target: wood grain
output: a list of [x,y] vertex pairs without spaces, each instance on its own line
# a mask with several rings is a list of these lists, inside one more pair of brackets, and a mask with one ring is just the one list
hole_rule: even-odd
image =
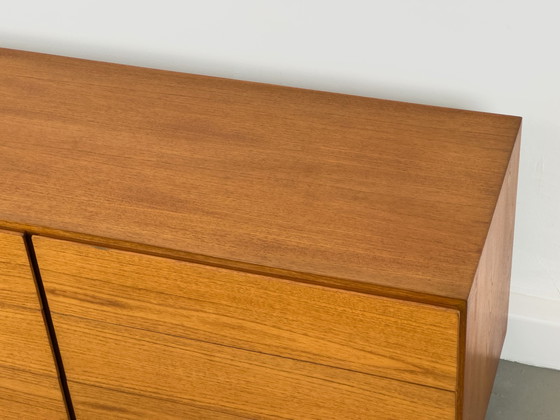
[[[274,379],[285,394],[299,380],[298,389],[307,390],[306,379],[301,377],[303,366],[313,366],[314,371],[323,372],[323,380],[338,381],[339,375],[354,375],[356,381],[376,381],[381,388],[371,390],[373,408],[359,408],[375,412],[388,403],[376,394],[388,392],[382,383],[389,378],[455,391],[457,379],[458,312],[454,310],[320,287],[235,271],[34,236],[33,240],[69,381],[121,390],[135,386],[134,391],[156,398],[180,392],[165,388],[165,382],[172,381],[187,387],[200,387],[221,397],[224,391],[218,383],[206,382],[207,378],[189,377],[191,369],[176,371],[159,360],[204,366],[213,381],[233,381],[240,387],[252,386],[268,390],[270,385],[264,371],[248,371],[248,367],[229,372],[220,364],[246,360],[274,370],[282,365],[290,379]],[[258,400],[265,404],[266,395],[250,388],[244,407],[251,410],[251,401]],[[271,410],[281,414],[282,398],[292,399],[296,396],[272,394]],[[323,392],[311,385],[307,392],[321,405],[328,392],[326,383]],[[153,389],[153,370],[163,368],[161,389]],[[205,352],[214,354],[211,365],[199,359],[192,353]],[[311,409],[311,399],[305,403],[309,416],[320,416],[323,411]],[[307,411],[295,412],[285,411],[288,418],[300,418]],[[340,413],[344,412],[328,403],[325,413]],[[71,385],[75,407],[80,397]],[[348,415],[360,418],[358,411],[350,410]],[[106,350],[91,355],[91,348]],[[400,398],[391,391],[386,398]],[[403,408],[403,413],[412,413],[411,408]],[[425,408],[426,400],[418,405]]]
[[39,418],[44,419],[65,419],[66,415],[58,380],[54,360],[49,344],[39,302],[22,236],[15,233],[0,231],[0,418],[7,419]]
[[[381,407],[402,406],[396,418],[448,418],[483,419],[505,331],[519,146],[520,118],[206,77],[0,49],[0,227],[43,236],[35,239],[62,340],[81,416],[92,418],[116,417],[269,418],[281,407],[289,418],[384,418]],[[5,336],[18,334],[13,322],[26,326],[41,314],[34,291],[22,280],[21,236],[5,235],[7,243],[0,245],[0,288]],[[43,406],[34,398],[51,377],[30,372],[4,377],[13,389],[4,399]],[[27,334],[24,340],[40,340],[40,330]],[[27,402],[19,391],[32,390]]]
[[452,390],[456,389],[458,327],[458,312],[454,310],[319,287],[229,270],[73,243],[35,236],[33,240],[51,310],[55,313],[61,313],[180,336],[325,364]]
[[519,125],[520,118],[417,105],[115,65],[0,49],[0,126],[2,130],[0,177],[0,225],[70,236],[90,235],[96,238],[118,241],[131,249],[143,245],[184,254],[185,258],[203,260],[209,257],[223,265],[248,264],[265,274],[270,270],[287,270],[295,276],[310,275],[372,285],[397,293],[417,293],[426,301],[441,296],[462,301],[467,299]]
[[78,418],[150,418],[156,413],[172,418],[220,419],[229,416],[251,419],[389,419],[454,419],[455,393],[300,361],[143,330],[64,315],[54,315],[63,349],[63,355],[69,377],[69,384]]
[[464,391],[463,420],[484,420],[506,332],[508,311],[516,201],[520,143],[519,138],[512,154],[484,249],[467,304],[465,361],[464,372]]

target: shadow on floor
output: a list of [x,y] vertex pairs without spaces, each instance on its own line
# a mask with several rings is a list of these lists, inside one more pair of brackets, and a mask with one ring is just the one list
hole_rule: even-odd
[[501,360],[499,365],[486,420],[560,420],[560,371],[540,368]]

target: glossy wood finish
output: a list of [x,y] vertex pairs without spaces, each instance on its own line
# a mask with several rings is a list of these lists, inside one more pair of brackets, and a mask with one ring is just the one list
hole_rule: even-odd
[[[80,403],[87,395],[94,396],[98,387],[118,392],[110,398],[115,411],[136,405],[138,409],[154,409],[162,398],[236,415],[273,417],[273,413],[288,418],[364,418],[385,418],[384,412],[399,413],[402,417],[438,418],[449,411],[444,402],[454,401],[455,394],[393,381],[388,378],[455,391],[457,378],[458,312],[454,310],[343,291],[201,265],[39,237],[34,237],[34,243],[77,414],[91,409],[87,402]],[[142,395],[143,401],[125,401],[127,393]],[[352,383],[355,391],[345,390]]]
[[54,360],[49,344],[38,297],[32,276],[22,235],[10,232],[0,231],[0,419],[11,419],[37,418],[44,419],[66,419],[66,413],[57,377]]
[[464,384],[464,402],[463,406],[464,420],[477,420],[485,417],[506,332],[508,310],[515,212],[520,144],[519,138],[511,158],[486,242],[467,304],[466,321],[466,336]]
[[520,118],[386,101],[123,66],[0,49],[0,124],[2,131],[0,177],[0,224],[33,232],[116,241],[129,249],[150,245],[164,253],[169,249],[185,258],[230,266],[246,265],[264,273],[277,270],[296,279],[312,275],[315,282],[357,289],[360,285],[373,286],[376,293],[399,295],[405,292],[410,299],[437,302],[434,297],[449,297],[448,305],[458,307],[468,296],[519,125]]

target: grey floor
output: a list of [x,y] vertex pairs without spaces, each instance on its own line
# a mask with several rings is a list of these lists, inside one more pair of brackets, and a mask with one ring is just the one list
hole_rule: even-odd
[[487,415],[486,420],[560,420],[560,371],[539,368],[501,360],[499,366]]

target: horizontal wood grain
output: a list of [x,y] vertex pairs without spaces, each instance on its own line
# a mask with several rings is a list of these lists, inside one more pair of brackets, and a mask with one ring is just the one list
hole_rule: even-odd
[[[404,103],[81,60],[0,48],[0,228],[22,232],[33,240],[48,299],[63,361],[79,418],[446,419],[483,420],[506,327],[521,118]],[[0,408],[32,418],[35,407],[40,418],[57,418],[62,400],[40,306],[20,233],[0,233],[0,339],[10,344],[0,347]],[[49,331],[58,358],[57,341]]]
[[211,257],[226,264],[244,263],[259,267],[338,279],[339,283],[357,282],[397,291],[456,299],[467,299],[520,122],[520,118],[387,101],[109,64],[2,49],[0,53],[0,126],[2,130],[0,177],[0,226],[22,227],[31,232],[50,231],[69,236],[89,235],[119,242],[129,247],[151,246],[200,259]]
[[32,275],[31,268],[22,234],[20,233],[0,230],[0,303],[5,306],[25,308],[37,311],[41,310],[41,307],[34,281]]
[[144,410],[159,410],[158,400],[164,400],[162,412],[174,416],[193,410],[202,410],[247,418],[372,418],[391,418],[393,412],[402,414],[401,418],[453,418],[457,365],[458,312],[454,310],[343,291],[201,265],[35,236],[33,240],[77,416],[115,411],[116,415],[145,416]]
[[53,317],[63,314],[142,329],[170,335],[194,339],[402,380],[450,390],[456,390],[458,329],[458,311],[420,304],[342,291],[212,267],[34,236],[33,241]]
[[185,338],[55,313],[54,315],[77,417],[81,419],[112,418],[152,418],[156,412],[158,418],[185,418],[218,419],[232,417],[251,419],[382,419],[426,419],[441,420],[454,418],[455,393],[325,366]]
[[42,314],[23,239],[21,234],[0,231],[0,419],[11,419],[37,418],[44,419],[66,419],[67,416],[60,389],[53,355],[49,344]]
[[121,419],[185,419],[238,420],[243,417],[229,413],[235,410],[219,411],[202,403],[188,401],[183,398],[174,399],[150,396],[144,391],[139,392],[123,388],[109,388],[105,386],[86,384],[81,382],[73,381],[71,387],[74,400],[78,408],[79,419],[89,419],[96,420],[100,418]]

